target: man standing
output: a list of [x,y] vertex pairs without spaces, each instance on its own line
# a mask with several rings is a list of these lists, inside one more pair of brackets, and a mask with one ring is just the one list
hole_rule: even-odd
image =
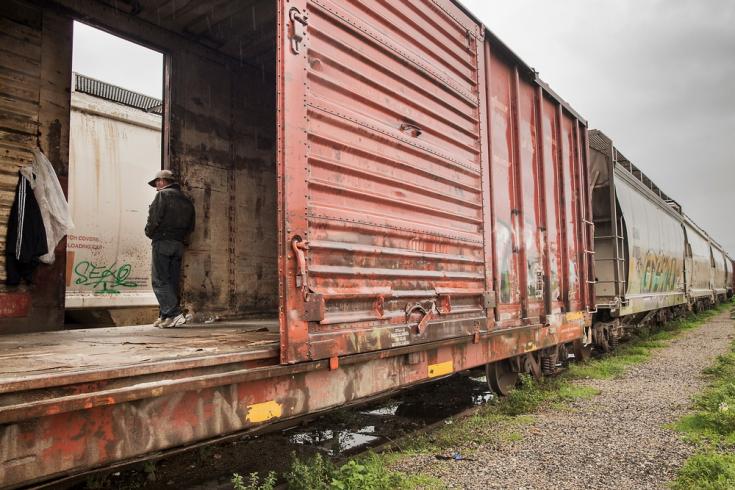
[[160,306],[160,315],[154,325],[160,328],[168,328],[180,326],[187,321],[181,310],[178,297],[181,265],[184,245],[195,226],[195,210],[191,201],[182,191],[171,170],[160,170],[149,184],[157,190],[156,196],[149,208],[149,215],[144,234],[152,240],[152,286]]

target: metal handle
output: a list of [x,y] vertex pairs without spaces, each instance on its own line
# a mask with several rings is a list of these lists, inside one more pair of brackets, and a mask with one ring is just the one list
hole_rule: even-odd
[[295,286],[299,289],[301,289],[304,299],[307,299],[308,287],[308,274],[306,262],[305,250],[308,250],[308,243],[304,241],[301,237],[295,236],[291,242],[292,249],[295,255],[297,263],[296,280]]
[[300,51],[300,45],[303,41],[306,35],[306,27],[308,24],[308,18],[301,13],[298,8],[292,7],[289,12],[290,25],[289,36],[291,43],[291,48],[294,54],[298,54]]

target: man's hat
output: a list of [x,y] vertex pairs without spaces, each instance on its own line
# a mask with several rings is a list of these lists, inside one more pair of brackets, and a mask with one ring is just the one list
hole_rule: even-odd
[[157,172],[154,178],[147,183],[152,187],[156,187],[156,180],[160,179],[164,179],[172,182],[176,182],[176,178],[171,170],[164,169]]

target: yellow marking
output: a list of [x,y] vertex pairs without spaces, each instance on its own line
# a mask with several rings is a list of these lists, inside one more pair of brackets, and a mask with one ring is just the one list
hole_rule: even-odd
[[271,419],[280,417],[282,414],[282,405],[272,400],[273,401],[263,402],[248,406],[248,411],[246,417],[246,421],[253,423],[265,422]]
[[431,365],[428,366],[428,377],[431,378],[445,375],[453,373],[453,361],[449,361],[445,362]]
[[566,314],[566,320],[569,321],[581,320],[584,319],[584,312],[579,311],[581,312],[571,312]]

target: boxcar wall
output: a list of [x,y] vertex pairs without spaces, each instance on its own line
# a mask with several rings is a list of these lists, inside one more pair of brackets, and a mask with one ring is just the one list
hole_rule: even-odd
[[10,1],[0,2],[0,125],[0,333],[36,331],[62,328],[64,310],[65,240],[61,242],[56,252],[56,262],[51,266],[43,265],[38,268],[33,285],[11,288],[5,287],[5,255],[8,218],[15,194],[19,168],[32,163],[32,149],[39,146],[49,159],[65,190],[68,164],[72,23],[71,19],[29,3]]

